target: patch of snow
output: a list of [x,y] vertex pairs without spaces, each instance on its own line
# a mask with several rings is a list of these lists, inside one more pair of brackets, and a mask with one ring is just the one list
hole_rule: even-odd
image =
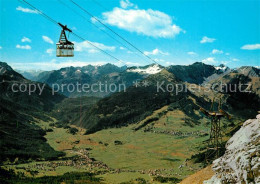
[[66,74],[66,71],[62,71],[61,74],[63,76],[67,75]]
[[142,73],[147,74],[154,74],[158,73],[163,69],[158,65],[154,65],[150,66],[147,68],[146,69],[142,68],[130,69],[126,71],[130,72]]
[[78,71],[77,69],[75,73],[80,73],[82,72],[78,69]]
[[224,71],[228,68],[225,66],[221,67],[223,66],[215,66],[216,71],[217,70],[221,70]]

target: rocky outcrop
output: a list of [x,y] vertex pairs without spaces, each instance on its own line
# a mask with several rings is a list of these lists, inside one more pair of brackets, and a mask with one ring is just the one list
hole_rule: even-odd
[[238,132],[236,132],[232,138],[227,142],[226,147],[226,151],[224,155],[218,159],[213,162],[213,166],[212,168],[215,172],[215,174],[210,180],[204,181],[204,184],[228,184],[232,183],[247,184],[253,184],[260,183],[260,122],[260,114],[254,119],[250,119],[245,122]]

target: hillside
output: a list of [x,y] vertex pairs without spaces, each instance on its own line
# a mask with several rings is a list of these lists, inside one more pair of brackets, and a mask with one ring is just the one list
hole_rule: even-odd
[[[210,109],[213,98],[216,98],[217,102],[213,104],[216,110],[218,108],[219,98],[221,99],[222,108],[239,119],[244,120],[257,114],[257,109],[260,109],[260,99],[257,95],[259,92],[259,78],[251,78],[235,71],[231,71],[220,76],[216,79],[212,80],[208,83],[214,87],[208,89],[204,86],[195,85],[195,91],[186,90],[176,95],[176,91],[167,92],[159,91],[158,93],[156,83],[164,81],[165,83],[162,88],[165,89],[168,84],[175,85],[191,85],[190,83],[186,83],[173,74],[169,68],[156,74],[150,75],[145,79],[143,79],[138,87],[134,86],[129,87],[126,92],[116,93],[99,101],[94,107],[84,112],[83,119],[83,127],[89,129],[88,133],[94,132],[103,128],[112,127],[120,127],[129,124],[139,122],[156,110],[166,105],[172,106],[185,112],[186,115],[194,121],[197,121],[201,118],[195,113],[197,110],[197,114],[200,106]],[[232,92],[233,85],[246,84],[250,81],[252,92]],[[201,63],[195,63],[189,67],[207,67],[214,72],[221,72],[214,67],[209,65],[205,65]],[[217,88],[223,86],[217,85],[220,81],[229,86],[231,86],[231,91],[228,86],[226,91],[223,92]],[[151,85],[146,86],[141,85],[145,81]],[[247,108],[247,112],[243,112],[243,108]],[[186,75],[194,73],[193,71]]]
[[210,104],[202,99],[196,97],[196,103],[190,98],[194,96],[189,91],[185,92],[181,92],[176,96],[176,89],[170,92],[164,91],[166,92],[157,91],[157,82],[165,82],[163,86],[164,90],[168,84],[184,84],[173,75],[166,70],[164,70],[156,74],[151,75],[145,79],[149,85],[144,87],[142,84],[138,87],[134,86],[129,87],[126,92],[122,92],[113,94],[112,95],[101,100],[88,111],[84,112],[83,121],[84,122],[83,127],[87,128],[89,133],[94,132],[103,128],[112,127],[119,127],[124,126],[128,124],[136,123],[142,120],[147,116],[151,115],[154,111],[166,105],[170,105],[174,108],[181,109],[190,117],[195,121],[199,119],[198,115],[193,111],[199,109],[198,103],[203,104],[208,107]]
[[82,124],[82,120],[81,117],[85,111],[86,111],[89,109],[101,99],[97,97],[88,97],[82,96],[84,97],[71,98],[67,98],[55,105],[51,113],[50,114],[54,117],[59,120],[59,122],[66,125],[73,124]]
[[121,67],[116,66],[112,64],[101,65],[95,66],[89,65],[82,67],[72,67],[62,68],[58,70],[40,73],[36,79],[37,81],[46,83],[51,86],[56,85],[62,86],[61,84],[65,85],[72,84],[76,86],[77,83],[81,85],[85,84],[92,85],[102,84],[103,86],[95,92],[91,91],[86,92],[72,91],[65,87],[64,90],[60,89],[59,92],[67,96],[73,97],[84,96],[88,96],[103,97],[108,95],[112,92],[106,90],[105,85],[109,86],[109,84],[114,84],[116,85],[123,84],[127,87],[132,84],[135,80],[139,79],[143,79],[144,75],[137,73],[131,73],[127,72],[125,66]]
[[[68,88],[60,89],[59,92],[67,96],[72,97],[87,96],[104,97],[110,95],[114,91],[106,91],[105,85],[109,86],[111,84],[118,86],[123,84],[126,88],[130,86],[137,80],[141,80],[152,74],[160,72],[164,68],[161,66],[152,64],[152,65],[143,66],[137,67],[131,67],[127,68],[126,66],[120,67],[107,63],[109,64],[95,66],[91,65],[87,65],[82,67],[70,67],[62,68],[58,70],[48,71],[41,72],[36,75],[34,71],[28,74],[29,71],[21,71],[22,74],[26,74],[26,76],[35,76],[32,80],[45,83],[51,86],[60,85],[58,86],[72,84],[76,86],[77,83],[81,85],[86,84],[90,85],[102,84],[103,86],[96,92],[90,91],[86,92],[72,91],[68,90]],[[119,92],[119,90],[116,91]]]
[[[255,116],[260,108],[260,70],[256,68],[252,67],[241,67],[229,73],[224,75],[217,79],[211,81],[208,83],[214,87],[213,90],[224,96],[223,103],[227,104],[229,109],[235,114],[239,116],[240,115],[244,116],[247,119]],[[245,113],[244,109],[248,109]]]
[[45,72],[42,70],[22,70],[16,69],[18,70],[14,70],[19,73],[24,77],[27,79],[34,81],[36,81],[38,76],[39,76],[40,73]]
[[228,73],[230,70],[229,68],[224,66],[225,65],[219,65],[221,66],[217,67],[211,65],[205,64],[201,62],[196,62],[190,65],[174,65],[167,67],[167,70],[172,73],[179,79],[186,82],[197,84],[201,84],[206,81],[212,80],[213,79],[218,78],[218,76],[224,73]]
[[0,145],[1,154],[0,162],[9,160],[13,161],[17,158],[18,160],[39,159],[46,158],[51,159],[63,155],[62,153],[55,151],[46,142],[46,140],[43,136],[47,133],[35,123],[36,119],[41,120],[47,120],[50,118],[44,114],[49,111],[54,107],[54,105],[64,99],[64,96],[56,94],[57,95],[52,95],[51,89],[48,87],[44,88],[41,95],[39,95],[40,91],[39,89],[30,94],[28,92],[12,92],[12,84],[20,84],[27,85],[32,84],[39,85],[43,85],[43,84],[31,82],[13,70],[10,66],[5,63],[0,62],[0,87],[1,91],[0,96],[0,112],[1,116],[0,125],[1,136]]
[[259,150],[260,132],[260,114],[254,119],[250,119],[245,121],[243,125],[226,144],[226,151],[224,155],[213,162],[212,168],[215,172],[214,176],[210,179],[204,182],[204,184],[229,183],[260,183],[260,175],[259,171],[260,171],[259,161],[260,157],[259,153],[260,149]]

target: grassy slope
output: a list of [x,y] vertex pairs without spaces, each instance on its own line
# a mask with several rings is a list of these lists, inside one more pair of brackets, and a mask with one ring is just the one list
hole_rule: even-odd
[[[186,136],[188,137],[176,136],[162,133],[144,132],[145,127],[137,131],[133,130],[139,125],[130,125],[126,127],[106,129],[90,135],[84,135],[84,129],[82,129],[74,136],[68,133],[66,129],[60,128],[55,128],[53,132],[48,132],[46,136],[48,142],[55,150],[66,151],[68,157],[73,156],[73,155],[69,149],[77,150],[83,148],[91,148],[90,155],[95,159],[103,162],[113,169],[121,169],[122,173],[107,173],[99,176],[102,177],[108,182],[114,183],[116,179],[118,183],[123,182],[140,177],[150,181],[154,178],[148,175],[151,174],[157,169],[162,169],[161,171],[157,171],[160,175],[174,177],[182,178],[192,173],[200,168],[198,163],[191,166],[193,168],[186,167],[181,170],[177,168],[184,163],[186,159],[196,152],[196,145],[198,145],[208,137]],[[154,122],[155,130],[180,130],[179,128],[182,127],[181,131],[190,132],[200,130],[204,130],[204,126],[198,126],[190,127],[182,126],[184,122],[183,119],[186,116],[180,111],[171,111],[167,113],[168,121],[164,126],[165,118],[167,117],[161,117],[158,121]],[[59,175],[67,172],[76,171],[76,169],[70,166],[65,167],[61,166],[54,171],[56,172],[39,170],[39,176],[48,175]],[[39,125],[43,128],[50,128],[48,123],[42,121]],[[156,116],[160,112],[164,111],[168,108],[167,106],[156,111],[152,116]],[[34,161],[33,163],[20,165],[17,167],[31,167],[36,164]],[[77,171],[89,171],[88,167],[82,167],[82,169],[77,169]],[[115,145],[113,142],[117,140],[121,141],[123,145]],[[78,144],[74,144],[77,140],[81,140]],[[105,143],[109,144],[106,147]],[[24,171],[22,168],[20,171]]]
[[62,102],[55,105],[51,113],[51,115],[57,119],[64,124],[72,124],[80,125],[81,121],[80,122],[80,117],[81,117],[83,113],[93,106],[93,104],[97,103],[100,99],[101,98],[93,97],[80,97],[76,98],[67,98],[62,101]]
[[[43,120],[47,120],[46,111],[44,110],[50,110],[55,103],[62,100],[64,97],[59,95],[51,96],[51,92],[48,87],[42,96],[34,95],[29,96],[28,94],[18,93],[13,93],[9,91],[11,83],[6,82],[1,84],[0,85],[1,89],[3,89],[0,98],[0,131],[1,135],[0,144],[0,162],[11,160],[9,161],[13,162],[16,158],[16,160],[41,159],[50,159],[55,158],[62,155],[62,154],[55,151],[46,143],[46,140],[43,136],[45,135],[45,131],[35,124],[34,118],[42,119]],[[50,94],[51,98],[47,99]]]

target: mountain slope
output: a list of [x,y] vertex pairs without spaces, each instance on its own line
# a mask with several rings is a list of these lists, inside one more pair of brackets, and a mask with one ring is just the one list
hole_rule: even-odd
[[105,85],[108,86],[111,84],[116,85],[123,84],[127,87],[133,83],[133,81],[142,79],[146,76],[144,74],[127,72],[125,66],[121,67],[116,66],[111,64],[104,65],[96,66],[89,65],[82,67],[71,67],[63,68],[59,70],[56,70],[48,72],[43,72],[39,74],[37,81],[46,83],[51,86],[60,85],[58,86],[73,84],[75,87],[78,83],[81,86],[85,84],[90,86],[98,86],[99,84],[103,85],[97,90],[95,89],[96,92],[92,92],[95,90],[84,91],[86,92],[79,92],[83,90],[76,91],[78,90],[71,91],[66,87],[62,90],[60,88],[59,92],[67,96],[73,97],[84,96],[88,96],[103,97],[108,95],[112,93],[111,91],[107,91]]
[[176,95],[176,88],[172,91],[166,91],[164,92],[158,91],[157,82],[163,83],[162,88],[166,89],[168,84],[184,84],[173,75],[166,70],[164,70],[159,73],[154,75],[151,75],[144,80],[148,82],[150,86],[141,86],[143,85],[137,87],[133,86],[128,88],[125,92],[115,93],[108,97],[101,100],[89,110],[84,113],[83,122],[83,126],[88,129],[87,133],[95,132],[104,128],[111,127],[118,127],[128,125],[126,124],[136,123],[142,120],[146,117],[150,115],[156,110],[166,105],[172,104],[173,108],[178,108],[183,110],[187,115],[191,117],[195,120],[200,118],[194,113],[194,109],[199,109],[199,106],[193,102],[190,98],[192,95],[196,98],[198,103],[201,103],[209,106],[208,102],[198,98],[191,94],[189,91],[185,92],[181,92]]
[[[204,87],[196,86],[201,93],[197,93],[189,90],[184,90],[177,95],[176,94],[176,87],[174,91],[158,91],[158,83],[165,82],[162,86],[163,90],[167,88],[168,84],[182,86],[189,85],[181,80],[172,73],[166,70],[164,70],[156,74],[150,75],[145,79],[144,79],[138,87],[132,86],[127,89],[126,92],[115,93],[108,97],[101,100],[93,107],[85,112],[83,117],[84,127],[88,129],[87,133],[91,133],[108,127],[118,127],[133,123],[137,123],[144,119],[157,109],[158,109],[166,105],[183,111],[193,122],[198,122],[202,118],[198,116],[199,111],[198,110],[200,106],[207,109],[210,109],[213,98],[216,97],[218,101],[219,96],[222,100],[222,109],[235,116],[236,121],[238,119],[244,120],[249,117],[255,116],[255,115],[260,107],[259,102],[260,98],[254,93],[245,93],[233,92],[229,90],[224,93],[219,90],[215,90],[209,89],[209,92],[205,92]],[[227,84],[234,85],[240,82],[245,83],[247,77],[242,74],[237,77],[235,72],[228,72],[228,73],[220,77],[216,80],[212,80],[212,82],[226,79]],[[215,67],[198,63],[194,63],[196,67],[202,66],[211,68],[212,72],[221,72],[216,70]],[[218,108],[218,102],[213,103],[215,110]],[[252,89],[257,88],[257,81],[253,85]],[[151,85],[147,86],[142,85],[146,81]],[[78,125],[78,120],[74,122]],[[248,111],[244,111],[245,107]]]
[[213,162],[213,170],[215,171],[215,175],[211,179],[204,182],[205,184],[228,183],[260,183],[260,172],[259,174],[260,168],[259,161],[260,157],[259,153],[260,149],[259,150],[260,132],[260,114],[254,119],[250,119],[246,121],[243,125],[226,144],[226,151],[224,155]]
[[36,81],[37,77],[40,73],[45,72],[41,70],[14,70],[19,73],[27,79],[34,81]]
[[[229,73],[217,79],[210,81],[209,84],[212,85],[214,91],[218,92],[218,93],[223,95],[225,98],[223,102],[224,103],[228,104],[229,108],[234,114],[243,116],[247,119],[255,116],[260,108],[260,70],[256,68],[252,67],[242,67]],[[243,110],[247,108],[247,111]]]
[[0,91],[1,89],[0,98],[0,127],[1,135],[0,146],[1,154],[0,162],[8,160],[12,161],[16,158],[24,160],[30,159],[54,158],[62,155],[62,153],[54,151],[46,142],[46,140],[43,136],[47,133],[35,124],[35,119],[43,120],[47,120],[50,118],[44,114],[53,108],[55,104],[64,99],[64,96],[58,94],[52,95],[51,89],[47,85],[39,96],[40,91],[39,89],[29,95],[28,91],[23,92],[19,91],[15,92],[12,89],[13,84],[27,86],[31,84],[42,86],[43,84],[31,82],[16,72],[9,66],[6,63],[0,62]]
[[[215,66],[205,64],[201,62],[195,62],[195,63],[185,66],[187,65],[174,65],[167,67],[167,70],[172,73],[178,78],[183,81],[196,84],[202,84],[208,78],[214,78],[223,73],[229,71],[229,68],[225,67],[226,66],[221,65],[218,67],[213,67]],[[215,74],[216,76],[213,75]]]

